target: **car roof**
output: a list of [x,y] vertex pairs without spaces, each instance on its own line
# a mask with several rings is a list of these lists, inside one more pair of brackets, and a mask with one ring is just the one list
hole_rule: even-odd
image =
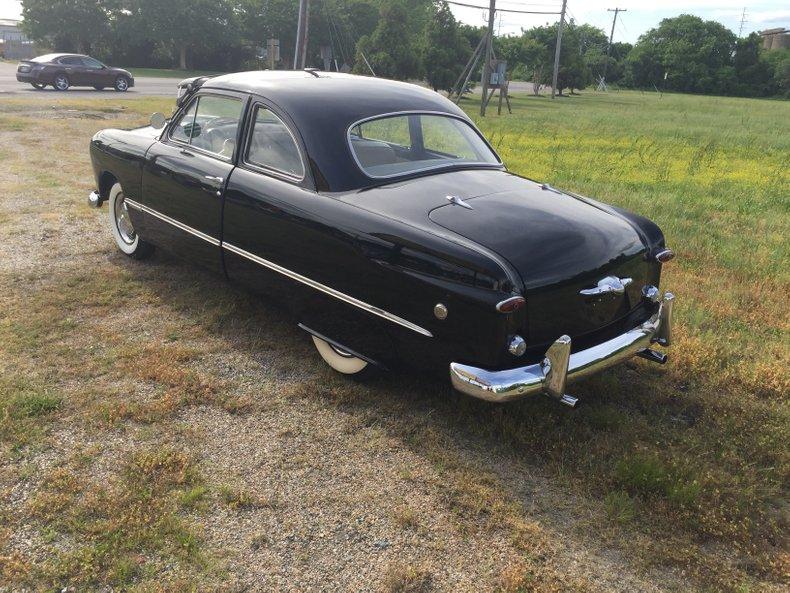
[[64,57],[68,57],[72,56],[77,57],[89,57],[82,54],[64,53],[53,53],[49,54],[46,54],[32,59],[31,61],[44,62],[50,62],[57,59]]
[[256,95],[270,101],[292,120],[303,140],[310,158],[318,170],[318,185],[329,191],[344,191],[366,187],[376,183],[361,172],[353,160],[347,141],[347,131],[351,125],[361,120],[380,115],[402,112],[433,112],[455,116],[470,121],[464,112],[452,102],[432,90],[412,84],[379,78],[320,71],[255,71],[223,75],[211,78],[202,85],[201,90],[219,89],[239,91]]

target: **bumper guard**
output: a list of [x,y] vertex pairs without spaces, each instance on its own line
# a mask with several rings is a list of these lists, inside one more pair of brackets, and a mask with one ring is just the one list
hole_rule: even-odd
[[453,387],[465,394],[488,401],[501,402],[516,400],[540,392],[544,393],[571,407],[577,404],[577,399],[565,393],[566,381],[579,379],[608,368],[636,355],[661,363],[666,362],[666,356],[648,348],[654,343],[669,347],[671,340],[671,320],[674,295],[668,291],[660,300],[658,310],[651,318],[635,328],[616,337],[584,350],[571,354],[571,338],[566,335],[560,337],[547,349],[543,361],[529,366],[497,371],[490,371],[458,363],[450,363],[450,374]]

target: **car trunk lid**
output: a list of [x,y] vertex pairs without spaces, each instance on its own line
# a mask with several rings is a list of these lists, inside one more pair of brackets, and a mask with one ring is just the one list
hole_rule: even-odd
[[[607,326],[627,316],[642,304],[641,289],[651,278],[653,270],[645,258],[645,248],[638,234],[627,221],[585,202],[547,187],[525,180],[519,189],[462,198],[463,204],[448,203],[432,210],[428,218],[435,224],[474,241],[499,254],[514,266],[522,278],[529,314],[529,335],[531,343],[554,340],[560,335],[581,336]],[[609,292],[598,295],[583,295],[580,291],[593,289],[609,275],[628,283],[623,292]]]

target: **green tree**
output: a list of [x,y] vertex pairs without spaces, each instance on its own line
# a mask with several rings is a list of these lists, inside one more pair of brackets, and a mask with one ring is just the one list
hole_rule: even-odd
[[362,37],[357,44],[357,56],[354,72],[365,74],[370,73],[365,59],[368,62],[377,76],[402,80],[419,76],[420,64],[417,54],[414,34],[409,28],[409,17],[406,5],[402,0],[395,0],[381,4],[379,23],[375,30],[369,35]]
[[734,33],[716,21],[705,21],[693,15],[681,15],[677,17],[662,20],[658,26],[641,36],[628,58],[629,79],[637,86],[665,85],[665,89],[692,92],[709,93],[721,90],[722,74],[720,70],[730,66],[736,39]]
[[91,54],[93,43],[108,33],[110,14],[117,6],[115,0],[22,0],[22,29],[33,39],[51,46],[57,51],[77,51]]
[[436,16],[427,24],[425,32],[425,45],[426,49],[423,55],[423,67],[426,74],[427,81],[434,91],[443,90],[450,92],[455,82],[462,72],[465,63],[472,52],[468,42],[459,29],[458,24],[446,2],[440,0],[437,4]]
[[205,50],[215,48],[238,38],[240,33],[231,0],[123,0],[125,20],[137,36],[150,40],[164,50],[169,51],[178,59],[178,68],[185,69],[189,66],[189,53],[197,49]]

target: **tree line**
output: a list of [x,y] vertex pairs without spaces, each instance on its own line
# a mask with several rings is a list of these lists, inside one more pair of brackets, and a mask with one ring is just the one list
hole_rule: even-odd
[[[82,51],[115,64],[128,66],[171,67],[226,71],[269,67],[261,52],[269,38],[279,39],[280,57],[274,67],[288,69],[293,63],[298,0],[23,0],[23,27],[30,37],[58,51]],[[659,25],[643,34],[635,44],[613,43],[609,49],[606,32],[588,24],[567,23],[562,38],[558,91],[575,92],[597,82],[604,74],[607,83],[624,87],[739,96],[790,95],[790,49],[765,51],[758,33],[741,39],[724,26],[689,14],[662,20]],[[311,0],[307,65],[322,68],[328,59],[331,69],[340,68],[389,78],[426,80],[435,90],[450,90],[486,29],[458,23],[444,0]],[[507,60],[510,78],[532,81],[536,93],[551,82],[557,32],[557,23],[522,30],[521,34],[497,37],[493,46],[497,58]]]

